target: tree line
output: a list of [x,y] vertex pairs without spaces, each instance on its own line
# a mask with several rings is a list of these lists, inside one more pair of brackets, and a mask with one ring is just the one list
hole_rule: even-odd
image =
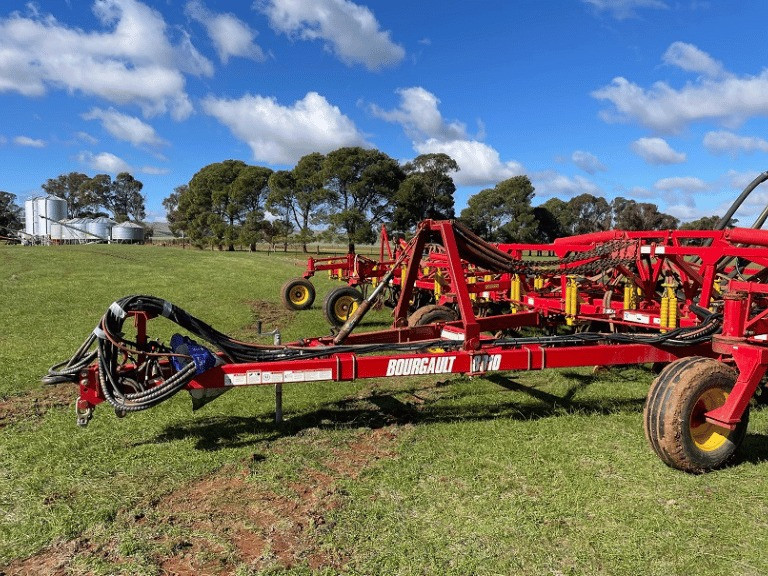
[[113,179],[109,174],[98,174],[92,177],[78,172],[71,172],[46,181],[41,187],[48,194],[65,199],[67,203],[67,218],[90,218],[110,215],[116,222],[132,221],[140,224],[146,217],[145,205],[146,199],[141,193],[144,184],[127,172],[121,172]]
[[317,228],[325,225],[327,234],[344,237],[349,244],[374,242],[381,224],[403,231],[411,230],[424,218],[453,218],[455,185],[448,174],[459,166],[445,154],[424,154],[403,166],[379,150],[356,147],[345,147],[326,154],[314,153],[302,157],[293,169],[274,171],[266,167],[250,166],[239,160],[229,160],[208,165],[195,174],[189,183],[178,187],[164,202],[171,230],[176,234],[183,234],[197,244],[213,243],[233,249],[236,243],[253,246],[257,240],[292,236],[307,250],[307,244],[317,236]]
[[[403,165],[378,150],[347,146],[327,154],[313,153],[302,157],[293,169],[274,171],[267,167],[253,166],[238,160],[228,160],[207,165],[195,174],[189,183],[178,187],[163,201],[172,233],[184,236],[197,245],[215,245],[232,250],[236,244],[254,246],[259,240],[274,243],[277,238],[299,242],[305,251],[309,242],[319,238],[344,238],[353,250],[356,243],[374,243],[381,225],[386,224],[392,230],[409,234],[422,219],[455,219],[454,195],[456,188],[451,176],[460,166],[444,153],[423,154]],[[492,242],[550,242],[558,237],[610,229],[638,230],[678,228],[679,219],[661,212],[655,204],[618,197],[611,201],[586,193],[566,201],[553,197],[537,207],[532,206],[534,188],[528,176],[515,176],[472,196],[457,218],[480,235]],[[688,229],[711,228],[719,218],[712,216],[683,225]]]
[[[254,248],[257,242],[299,242],[305,251],[313,240],[345,240],[353,250],[355,243],[374,243],[382,223],[397,232],[411,233],[422,219],[455,219],[455,186],[451,174],[459,170],[458,164],[445,153],[423,154],[402,165],[379,150],[348,146],[326,154],[312,153],[301,158],[292,170],[276,170],[235,160],[212,163],[199,170],[188,183],[177,187],[163,202],[171,231],[199,246],[214,245],[232,250],[238,244]],[[655,204],[619,197],[611,201],[585,193],[567,200],[552,198],[534,207],[535,190],[528,176],[514,176],[471,196],[457,218],[478,234],[491,242],[550,242],[559,237],[611,229],[637,230],[676,229],[680,224],[677,218],[659,211]],[[69,218],[111,215],[117,221],[142,222],[146,217],[143,184],[126,171],[113,178],[104,173],[92,177],[74,171],[48,180],[41,187],[48,193],[66,199]],[[22,212],[11,193],[0,192],[0,226],[10,231],[22,227]],[[681,225],[685,229],[712,229],[719,217],[711,216]]]
[[[104,216],[110,216],[117,222],[131,221],[142,224],[146,217],[145,196],[140,193],[144,184],[127,172],[120,173],[113,179],[109,174],[98,174],[92,177],[78,172],[71,172],[46,181],[41,187],[46,193],[66,200],[67,208],[67,218],[92,218]],[[17,204],[16,195],[0,190],[0,236],[23,229],[24,217],[23,209]]]

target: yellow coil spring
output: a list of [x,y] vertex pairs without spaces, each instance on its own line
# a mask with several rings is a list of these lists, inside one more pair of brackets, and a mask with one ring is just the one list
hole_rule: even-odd
[[[513,302],[519,302],[521,299],[521,280],[518,274],[514,274],[511,280],[510,293],[510,297]],[[515,314],[518,310],[518,306],[513,303],[511,307],[511,312]]]
[[663,332],[676,328],[678,323],[678,301],[675,290],[675,284],[667,282],[663,284],[665,291],[661,298],[660,317],[660,327]]
[[678,321],[678,301],[675,290],[675,286],[672,285],[667,288],[668,294],[668,313],[667,328],[673,329],[677,327]]
[[624,286],[624,299],[623,306],[624,310],[629,310],[637,308],[637,291],[634,283],[629,279]]
[[568,276],[566,287],[565,300],[566,325],[571,326],[575,324],[575,317],[578,313],[578,284],[575,276]]

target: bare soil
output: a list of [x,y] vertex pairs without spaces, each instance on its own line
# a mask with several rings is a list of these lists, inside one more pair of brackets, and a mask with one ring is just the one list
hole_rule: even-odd
[[0,428],[25,420],[33,420],[41,418],[49,409],[73,405],[78,395],[78,389],[76,385],[71,383],[62,383],[54,385],[42,385],[22,395],[9,397],[4,400],[0,400]]
[[[191,483],[160,499],[149,503],[146,513],[126,512],[118,515],[116,522],[126,522],[124,531],[141,535],[152,543],[149,555],[158,572],[166,576],[231,576],[240,565],[256,570],[305,566],[311,569],[329,568],[342,572],[350,557],[346,551],[329,548],[324,537],[334,526],[328,515],[345,505],[345,494],[340,485],[345,480],[358,478],[363,471],[378,460],[393,457],[397,427],[360,431],[346,444],[333,450],[320,466],[303,469],[299,480],[286,481],[283,490],[275,491],[262,488],[250,473],[249,463],[228,466],[214,474]],[[57,543],[29,558],[17,561],[0,571],[0,576],[62,576],[81,573],[89,558],[114,566],[115,574],[120,573],[120,567],[127,559],[121,556],[119,544],[113,541],[112,540],[80,538],[72,541]]]
[[[263,331],[267,332],[290,324],[294,319],[296,312],[288,310],[273,302],[259,300],[249,302],[254,318],[254,322],[245,329],[246,333],[256,335],[258,325],[258,321],[261,321]],[[307,311],[310,315],[313,311]]]

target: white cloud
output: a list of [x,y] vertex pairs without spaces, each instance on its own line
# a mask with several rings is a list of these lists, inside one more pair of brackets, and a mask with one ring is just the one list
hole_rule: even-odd
[[170,173],[170,171],[168,168],[164,168],[151,166],[142,166],[139,171],[144,174],[153,175],[164,175]]
[[412,87],[404,89],[399,89],[395,92],[400,96],[400,106],[394,110],[386,111],[375,105],[371,105],[370,109],[373,115],[386,121],[400,124],[412,139],[417,140],[433,139],[444,141],[468,139],[465,126],[459,122],[446,122],[438,108],[440,101],[435,95],[421,87]]
[[[592,95],[595,99],[608,101],[613,105],[613,109],[601,111],[601,116],[606,121],[635,121],[659,132],[676,132],[695,121],[716,120],[730,126],[739,124],[752,116],[768,116],[768,68],[758,75],[738,77],[724,72],[718,79],[707,77],[697,78],[695,82],[686,83],[682,88],[676,89],[664,82],[657,82],[650,88],[646,89],[622,77],[614,78],[611,84],[594,91]],[[694,47],[686,44],[688,57],[670,58],[670,63],[680,66],[684,65],[692,69],[698,67],[708,68],[704,63],[708,58],[712,66],[718,63]]]
[[686,154],[673,150],[663,138],[640,138],[631,144],[632,150],[649,164],[654,165],[678,164],[686,161]]
[[670,65],[676,66],[686,71],[701,73],[711,77],[716,77],[725,73],[721,63],[715,60],[708,54],[691,44],[677,41],[673,43],[667,50],[663,56],[664,62]]
[[573,177],[569,177],[553,171],[548,171],[534,174],[531,178],[537,196],[552,196],[561,198],[568,197],[574,197],[586,193],[596,196],[602,195],[600,188],[595,184],[583,176],[577,175]]
[[461,169],[452,175],[456,184],[466,186],[476,186],[494,184],[512,177],[524,174],[524,167],[519,163],[514,161],[502,162],[497,150],[481,142],[469,140],[462,140],[440,141],[436,139],[430,139],[413,145],[418,154],[437,153],[445,153],[455,160]]
[[600,172],[607,171],[606,166],[594,155],[588,152],[578,150],[573,153],[571,159],[574,164],[589,174],[593,174]]
[[306,40],[320,40],[324,42],[327,49],[348,65],[360,63],[372,71],[395,65],[402,61],[405,55],[405,49],[391,40],[389,31],[382,31],[374,15],[367,7],[356,4],[348,0],[314,0],[310,2],[299,0],[262,0],[256,2],[256,6],[267,16],[273,29],[281,33]]
[[740,152],[749,153],[757,151],[768,152],[768,141],[762,138],[741,136],[727,131],[710,131],[704,136],[703,143],[706,149],[713,154],[718,154],[729,153],[735,155]]
[[135,146],[140,146],[144,144],[151,146],[159,146],[167,143],[157,135],[153,127],[146,123],[135,117],[123,114],[111,108],[107,110],[94,108],[81,116],[86,120],[100,120],[103,127],[106,131],[114,137],[120,140],[129,142]]
[[41,139],[34,139],[30,137],[21,135],[14,138],[13,143],[19,146],[37,148],[42,148],[46,146],[46,142]]
[[221,62],[227,63],[230,56],[242,57],[258,61],[265,60],[264,52],[255,42],[256,33],[247,24],[230,13],[224,14],[217,14],[207,9],[200,0],[192,0],[185,6],[185,11],[190,17],[204,25],[208,34],[216,49]]
[[0,20],[0,92],[15,91],[27,96],[39,96],[51,89],[61,89],[99,97],[117,104],[137,104],[146,116],[170,111],[176,119],[187,118],[192,111],[192,105],[185,91],[185,74],[212,75],[213,67],[193,46],[185,34],[175,46],[168,35],[167,26],[160,13],[136,0],[97,0],[93,5],[93,10],[105,31],[86,31],[60,23],[52,16],[43,17],[33,11],[28,18],[16,13]]
[[276,164],[290,165],[295,163],[303,156],[312,152],[326,153],[338,148],[348,146],[367,146],[364,136],[359,132],[352,121],[322,96],[310,91],[304,98],[289,106],[280,105],[275,99],[256,95],[246,95],[238,99],[227,99],[208,97],[202,102],[203,110],[229,128],[236,137],[250,146],[255,160]]
[[707,216],[711,216],[712,212],[705,212],[690,204],[672,204],[667,206],[664,212],[673,216],[682,222],[686,222]]
[[131,168],[129,164],[114,154],[107,152],[103,152],[95,154],[83,150],[78,156],[78,161],[94,171],[101,173],[105,173],[115,175],[121,172],[130,172]]
[[582,0],[584,3],[589,5],[598,11],[608,13],[618,20],[622,20],[636,16],[636,11],[641,8],[664,9],[668,8],[667,4],[660,0]]
[[464,124],[456,121],[449,122],[444,119],[438,108],[440,101],[435,95],[420,87],[397,90],[401,102],[398,108],[386,111],[375,105],[368,107],[373,115],[386,121],[400,124],[413,142],[414,150],[421,154],[442,152],[452,157],[460,165],[460,170],[452,176],[457,185],[490,185],[524,173],[522,165],[515,161],[502,161],[499,152],[490,146],[468,136]]
[[730,169],[726,176],[731,187],[740,191],[746,188],[750,184],[759,176],[763,173],[759,172],[738,172]]
[[658,195],[658,193],[639,186],[634,186],[628,193],[627,197],[631,199],[645,199],[656,198]]
[[94,145],[98,143],[98,139],[90,134],[84,131],[80,131],[75,134],[76,139],[91,145]]
[[0,145],[4,145],[7,144],[8,141],[6,137],[1,135],[0,136]]
[[666,191],[674,191],[686,193],[696,192],[706,190],[708,186],[703,180],[695,177],[670,177],[658,180],[654,186],[657,190]]

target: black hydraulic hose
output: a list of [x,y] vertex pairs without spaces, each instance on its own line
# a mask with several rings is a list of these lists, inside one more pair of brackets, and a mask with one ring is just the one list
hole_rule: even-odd
[[[170,355],[167,348],[151,352],[129,349],[121,333],[122,326],[129,312],[141,312],[166,317],[194,335],[211,343],[232,363],[257,362],[321,358],[343,353],[366,354],[372,353],[421,351],[438,346],[444,350],[461,349],[463,342],[445,340],[441,338],[401,343],[376,343],[357,345],[308,346],[266,346],[236,341],[167,301],[149,296],[130,296],[114,302],[103,316],[100,324],[84,342],[70,360],[53,366],[44,380],[49,383],[78,380],[80,373],[97,358],[99,386],[104,397],[118,412],[126,413],[148,409],[169,398],[184,388],[197,372],[197,365],[192,360],[160,383],[143,389],[143,384],[119,373],[125,352],[161,357]],[[721,329],[722,315],[692,304],[691,309],[702,321],[698,326],[684,328],[680,327],[660,334],[582,332],[566,335],[492,339],[489,344],[503,347],[516,347],[533,344],[549,347],[610,342],[618,344],[631,343],[672,346],[689,346],[705,342]],[[90,351],[96,342],[96,350]]]
[[88,367],[97,358],[97,351],[87,352],[96,340],[95,334],[90,334],[80,347],[70,359],[55,365],[50,368],[47,375],[42,378],[43,383],[50,385],[65,382],[78,382],[80,372]]
[[714,227],[714,230],[721,230],[725,229],[733,216],[753,190],[764,181],[768,180],[768,170],[758,175],[742,192],[733,203],[722,218],[718,221]]

